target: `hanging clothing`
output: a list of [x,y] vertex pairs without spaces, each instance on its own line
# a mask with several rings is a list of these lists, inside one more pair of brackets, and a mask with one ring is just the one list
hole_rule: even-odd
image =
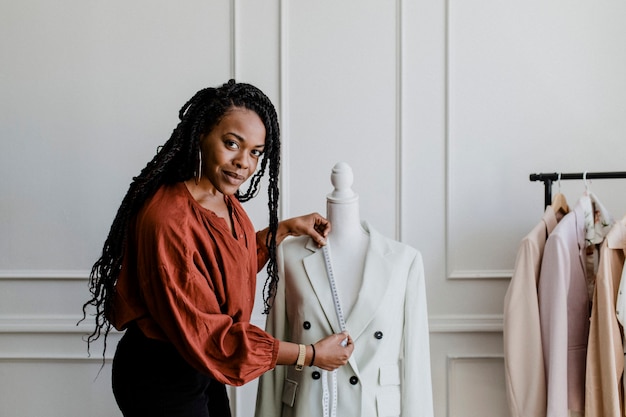
[[[616,304],[616,312],[618,320],[621,326],[622,336],[622,342],[624,353],[624,362],[626,365],[626,332],[623,330],[626,325],[626,260],[621,276]],[[626,384],[624,380],[624,375],[622,375],[622,385],[623,391],[622,399],[626,401]],[[621,228],[626,219],[626,216],[621,222],[620,226]],[[626,237],[622,237],[622,241],[626,240]],[[624,408],[626,408],[626,404],[623,404]],[[624,233],[623,227],[621,232]]]
[[619,288],[624,285],[622,278],[626,248],[626,217],[613,226],[603,243],[600,252],[599,268],[596,278],[596,285],[592,307],[589,342],[587,356],[585,417],[614,417],[624,416],[622,377],[624,368],[624,347],[618,314],[626,313],[617,303]]
[[[337,417],[376,417],[380,416],[433,417],[433,409],[428,322],[423,264],[420,253],[411,247],[383,236],[364,222],[370,241],[365,260],[362,285],[356,302],[346,320],[346,327],[354,341],[355,349],[348,363],[337,370]],[[273,307],[268,317],[266,330],[277,338],[305,344],[313,343],[323,337],[340,331],[322,250],[308,237],[296,237],[283,242],[278,249],[278,262],[280,278]],[[257,400],[256,417],[322,417],[323,393],[321,369],[306,366],[302,371],[287,366],[276,368],[260,377]]]
[[538,293],[541,330],[547,389],[547,417],[568,417],[568,410],[579,413],[584,413],[584,394],[586,350],[589,331],[590,302],[587,287],[585,264],[585,212],[580,199],[574,209],[561,220],[549,236],[545,246],[540,275]]
[[542,256],[547,238],[557,225],[556,215],[552,207],[547,206],[541,221],[523,238],[518,250],[513,275],[505,296],[504,305],[504,326],[503,330],[504,344],[505,373],[507,389],[507,398],[511,417],[546,417],[546,387],[537,292]]

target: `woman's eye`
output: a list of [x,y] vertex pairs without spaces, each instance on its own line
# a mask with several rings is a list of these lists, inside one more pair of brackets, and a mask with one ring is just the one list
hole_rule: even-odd
[[261,156],[263,153],[263,151],[254,149],[255,150],[251,150],[253,151],[251,152],[253,156],[257,158],[261,157]]
[[231,140],[227,140],[226,142],[225,140],[225,144],[228,148],[233,149],[238,149],[239,147],[238,143],[235,141]]

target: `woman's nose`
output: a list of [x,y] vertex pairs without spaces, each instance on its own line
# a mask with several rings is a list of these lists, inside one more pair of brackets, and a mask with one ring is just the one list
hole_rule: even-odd
[[248,168],[249,164],[248,158],[247,158],[245,153],[242,152],[235,157],[234,161],[235,165],[239,168]]

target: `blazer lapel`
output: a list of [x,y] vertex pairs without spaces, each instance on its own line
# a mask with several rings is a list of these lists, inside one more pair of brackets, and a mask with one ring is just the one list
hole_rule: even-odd
[[305,247],[313,253],[303,259],[303,265],[310,283],[314,291],[318,301],[325,316],[334,333],[339,333],[342,331],[338,320],[334,304],[333,297],[327,273],[322,249],[317,247],[312,239],[309,239]]
[[[366,327],[373,319],[377,310],[383,299],[386,292],[393,268],[389,256],[391,251],[384,237],[370,227],[369,223],[363,222],[364,228],[370,232],[370,242],[365,261],[364,276],[357,300],[346,320],[346,327],[354,341],[361,335]],[[311,285],[325,317],[335,334],[342,331],[337,316],[322,249],[318,248],[311,239],[305,247],[313,253],[303,259],[303,265]],[[357,375],[359,371],[353,355],[348,361]]]
[[356,301],[347,319],[346,326],[354,340],[358,338],[373,318],[386,293],[392,270],[389,259],[390,249],[386,243],[386,240],[379,233],[372,229],[368,223],[364,221],[364,227],[370,232],[370,242],[365,262],[364,274],[361,288]]
[[[315,243],[310,239],[305,247],[313,253],[303,259],[303,265],[310,283],[314,291],[323,313],[333,333],[340,333],[342,330],[337,315],[326,267],[322,249],[317,247]],[[354,355],[352,355],[349,360],[350,365],[357,376],[360,376],[358,366]],[[353,340],[356,339],[346,322],[346,326]]]

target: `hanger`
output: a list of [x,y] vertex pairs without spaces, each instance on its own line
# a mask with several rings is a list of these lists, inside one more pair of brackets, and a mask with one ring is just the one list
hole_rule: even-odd
[[557,217],[557,220],[560,220],[565,214],[569,213],[570,210],[565,197],[561,192],[561,173],[559,173],[557,181],[558,187],[558,192],[555,194],[551,204],[552,209]]
[[587,179],[587,172],[589,171],[584,171],[583,176],[583,181],[585,189],[584,195],[588,195],[590,194],[590,190],[589,183]]

